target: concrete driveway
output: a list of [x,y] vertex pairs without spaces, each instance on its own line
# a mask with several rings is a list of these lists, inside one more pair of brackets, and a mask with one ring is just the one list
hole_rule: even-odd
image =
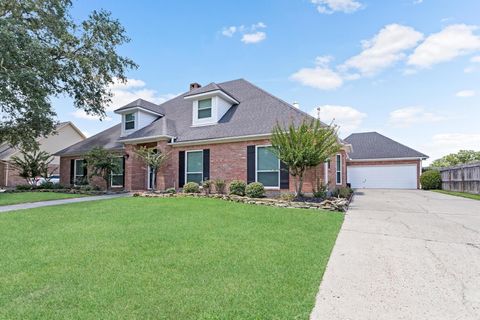
[[480,319],[480,201],[450,196],[432,192],[409,190],[359,190],[347,214],[326,270],[311,319],[444,319]]

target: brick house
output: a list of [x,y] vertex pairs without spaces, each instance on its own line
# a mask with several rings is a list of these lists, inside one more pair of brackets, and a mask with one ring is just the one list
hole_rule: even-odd
[[[48,152],[49,154],[53,154],[71,145],[86,139],[85,135],[71,122],[63,122],[58,124],[55,130],[56,132],[44,137],[38,138],[39,150]],[[10,188],[20,184],[25,184],[26,180],[18,175],[18,170],[13,167],[11,163],[11,158],[15,156],[22,156],[20,149],[11,147],[8,143],[0,144],[0,187],[2,188],[6,187]],[[60,156],[55,156],[49,166],[49,171],[54,175],[58,175],[59,173]]]
[[[162,190],[172,187],[179,189],[188,181],[200,182],[209,179],[223,179],[227,181],[238,179],[248,182],[258,181],[263,183],[267,190],[294,191],[293,178],[283,169],[283,164],[268,151],[272,128],[277,122],[286,125],[292,122],[298,124],[311,116],[242,79],[217,84],[213,83],[203,87],[195,83],[191,84],[189,91],[159,105],[139,99],[114,111],[121,116],[121,123],[57,153],[60,157],[61,183],[65,185],[73,185],[88,175],[83,160],[85,153],[95,147],[100,146],[118,153],[122,171],[112,176],[112,189],[137,190],[146,190],[152,187],[152,173],[135,154],[134,150],[142,146],[154,146],[161,152],[167,152],[169,156],[167,163],[156,173],[157,189]],[[304,191],[309,193],[318,180],[333,188],[346,185],[346,162],[349,145],[340,140],[343,149],[328,162],[309,171],[305,178]],[[106,187],[97,178],[94,183]]]

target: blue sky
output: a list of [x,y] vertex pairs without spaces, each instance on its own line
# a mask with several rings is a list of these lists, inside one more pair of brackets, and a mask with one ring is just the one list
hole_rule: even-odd
[[[137,61],[139,68],[128,73],[129,84],[113,86],[114,102],[109,111],[140,97],[157,103],[186,91],[190,82],[209,83],[244,78],[289,102],[297,101],[303,111],[312,112],[320,105],[321,120],[328,122],[335,118],[343,138],[352,132],[377,131],[428,154],[434,159],[462,148],[480,149],[480,28],[480,0],[393,0],[389,1],[371,0],[272,0],[265,1],[75,1],[71,15],[77,20],[85,19],[92,10],[103,8],[111,12],[125,27],[132,41],[120,48],[120,53]],[[90,136],[118,122],[120,117],[110,112],[103,122],[74,110],[69,99],[58,99],[53,102],[60,120],[71,120]]]

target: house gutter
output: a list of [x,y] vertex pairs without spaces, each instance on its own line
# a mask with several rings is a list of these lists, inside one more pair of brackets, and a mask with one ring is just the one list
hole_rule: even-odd
[[234,137],[214,138],[210,139],[196,140],[177,142],[171,142],[168,144],[174,147],[179,146],[190,146],[208,144],[214,144],[231,142],[235,142],[252,140],[256,140],[265,139],[271,137],[271,133],[267,133],[269,134],[251,135],[247,135]]
[[406,157],[402,158],[384,158],[366,159],[353,159],[349,158],[348,161],[349,162],[367,162],[386,161],[390,161],[409,160],[424,160],[428,158],[426,157]]

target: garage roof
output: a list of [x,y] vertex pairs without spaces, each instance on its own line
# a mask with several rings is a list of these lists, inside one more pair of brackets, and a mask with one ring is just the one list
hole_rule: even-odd
[[362,133],[356,133],[352,134],[345,139],[346,142],[352,145],[352,152],[349,153],[349,158],[353,160],[358,160],[388,159],[411,158],[418,158],[427,159],[428,156],[378,133],[379,132],[366,132]]

